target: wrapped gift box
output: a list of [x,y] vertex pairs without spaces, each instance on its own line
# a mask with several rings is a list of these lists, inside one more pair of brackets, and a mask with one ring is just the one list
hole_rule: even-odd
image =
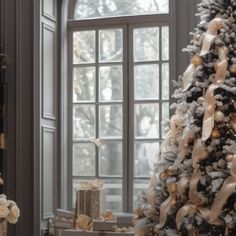
[[133,221],[134,215],[131,213],[115,213],[115,215],[117,219],[117,226],[120,227],[125,227],[133,225]]
[[78,189],[76,193],[76,202],[75,217],[79,215],[86,215],[90,217],[92,219],[98,219],[101,215],[101,213],[104,209],[104,190],[102,189]]
[[117,221],[108,221],[94,220],[93,223],[93,230],[96,231],[114,231],[114,227],[117,225],[116,222]]
[[71,229],[73,228],[73,224],[74,214],[72,211],[69,211],[61,209],[57,209],[55,213],[55,214],[54,218],[50,219],[49,222],[49,231],[50,235],[53,235],[58,236],[61,229]]
[[71,211],[66,210],[62,209],[56,209],[55,216],[60,217],[58,218],[62,218],[73,219],[74,215],[75,214]]
[[73,221],[68,221],[68,222],[57,220],[58,221],[54,221],[54,228],[68,229],[72,229],[73,227]]
[[62,230],[60,231],[58,236],[135,236],[135,234],[130,232],[124,233],[112,232],[96,231],[90,231],[92,232],[87,231],[83,231],[69,230]]

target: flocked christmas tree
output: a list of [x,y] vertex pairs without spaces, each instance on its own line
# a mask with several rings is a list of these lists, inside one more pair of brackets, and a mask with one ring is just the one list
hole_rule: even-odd
[[151,179],[149,189],[140,196],[140,201],[136,211],[139,217],[137,224],[138,235],[155,236],[195,235],[204,236],[219,236],[236,235],[236,0],[203,0],[199,7],[199,14],[202,20],[195,30],[191,44],[186,48],[192,58],[190,64],[180,80],[176,83],[178,87],[173,95],[177,102],[173,106],[175,112],[170,121],[170,129],[160,149],[160,159],[155,170],[155,176]]

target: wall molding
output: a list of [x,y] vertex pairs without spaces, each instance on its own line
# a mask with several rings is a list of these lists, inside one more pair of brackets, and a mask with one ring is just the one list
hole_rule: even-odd
[[53,10],[53,14],[51,14],[46,11],[45,2],[46,1],[50,1],[48,0],[42,0],[42,15],[46,18],[47,18],[52,21],[56,22],[57,14],[56,4],[56,0],[52,0],[52,4],[53,4],[52,6]]
[[40,96],[40,77],[41,73],[40,62],[40,44],[41,46],[40,30],[41,24],[40,26],[41,6],[40,1],[34,0],[34,10],[33,8],[34,16],[33,20],[34,24],[34,62],[34,78],[33,87],[34,95],[33,99],[34,103],[34,114],[33,118],[34,122],[34,132],[33,136],[34,140],[34,210],[34,223],[33,236],[40,236],[41,232],[40,233],[41,223],[40,225],[41,217],[41,199],[40,195],[41,191],[40,166],[41,166],[40,158],[41,154],[40,145],[41,136],[40,129],[40,118],[41,114],[40,103],[41,105]]
[[53,73],[52,77],[52,81],[53,85],[52,86],[52,90],[55,89],[57,73],[56,61],[57,43],[56,34],[57,36],[56,28],[52,27],[51,25],[47,24],[44,22],[42,22],[42,60],[41,64],[42,88],[42,95],[41,93],[42,99],[42,118],[52,120],[56,120],[57,102],[56,103],[57,94],[54,90],[53,93],[52,100],[51,102],[53,107],[52,108],[52,112],[47,112],[45,106],[45,104],[49,101],[46,101],[46,97],[44,95],[45,87],[46,87],[45,83],[44,72],[44,63],[45,55],[44,46],[45,42],[44,38],[47,31],[52,33],[53,35],[53,51],[52,55],[53,65],[52,73]]
[[[57,149],[56,151],[57,143],[57,132],[56,128],[47,126],[42,126],[42,141],[41,139],[42,144],[41,163],[41,184],[42,182],[41,190],[42,188],[41,195],[42,203],[41,207],[42,215],[42,220],[46,220],[54,215],[54,212],[57,206],[57,201],[55,201],[56,196],[55,195],[57,192],[57,186],[56,188],[57,182],[57,174],[56,176],[57,170],[56,168],[57,164]],[[52,150],[51,150],[53,153],[51,158],[52,158],[53,169],[52,178],[52,185],[53,183],[52,192],[52,211],[45,212],[44,207],[45,202],[44,201],[44,181],[43,181],[45,176],[44,175],[44,168],[43,170],[45,158],[44,153],[45,155],[44,151],[48,151],[45,149],[47,144],[46,144],[44,139],[46,134],[52,134]]]

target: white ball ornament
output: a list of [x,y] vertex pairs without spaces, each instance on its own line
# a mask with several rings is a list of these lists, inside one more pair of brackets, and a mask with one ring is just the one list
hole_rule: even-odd
[[221,111],[216,111],[215,113],[215,117],[214,118],[216,122],[223,122],[225,117],[224,113]]

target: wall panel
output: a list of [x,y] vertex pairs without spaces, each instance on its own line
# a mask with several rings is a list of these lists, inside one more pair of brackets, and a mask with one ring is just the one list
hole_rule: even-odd
[[56,119],[56,91],[54,91],[56,86],[56,68],[55,70],[56,62],[56,34],[55,29],[45,24],[43,24],[42,31],[42,101],[43,107],[42,111],[43,111],[42,117],[46,119]]
[[54,202],[55,186],[55,175],[56,169],[55,171],[56,157],[56,130],[52,128],[47,127],[43,127],[42,130],[42,183],[43,187],[42,192],[42,200],[43,204],[42,208],[43,218],[46,219],[54,214],[55,206]]
[[42,1],[43,9],[42,7],[43,11],[43,16],[46,17],[53,19],[51,20],[56,20],[56,0],[44,0]]

